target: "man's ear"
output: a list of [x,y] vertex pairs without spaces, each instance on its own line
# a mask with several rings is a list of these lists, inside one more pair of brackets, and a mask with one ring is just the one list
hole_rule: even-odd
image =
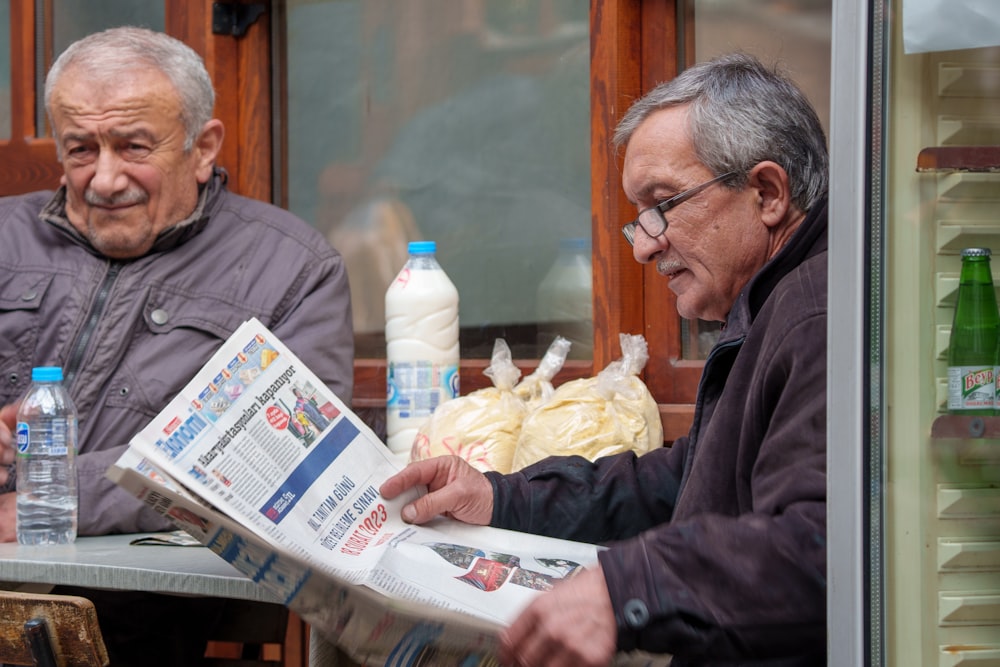
[[757,192],[757,204],[761,220],[769,227],[774,227],[784,221],[791,205],[791,199],[788,174],[781,166],[772,161],[765,161],[758,163],[748,174],[748,186]]
[[224,125],[220,119],[212,119],[204,125],[197,139],[193,148],[196,155],[195,169],[198,183],[206,183],[211,177],[213,168],[221,148],[224,136]]

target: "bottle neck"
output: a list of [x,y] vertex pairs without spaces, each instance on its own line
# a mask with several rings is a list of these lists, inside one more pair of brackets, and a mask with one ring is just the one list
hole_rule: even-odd
[[421,253],[410,255],[407,262],[408,267],[412,269],[423,269],[427,270],[432,269],[439,269],[440,265],[437,260],[435,255],[431,253]]
[[963,262],[960,277],[960,283],[974,282],[986,284],[992,284],[992,277],[990,265],[990,259],[986,257],[963,258]]

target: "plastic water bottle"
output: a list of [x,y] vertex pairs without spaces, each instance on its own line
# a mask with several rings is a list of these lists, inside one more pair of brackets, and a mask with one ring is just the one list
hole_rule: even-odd
[[436,259],[436,244],[432,241],[417,241],[408,243],[409,256],[405,265],[387,289],[385,299],[387,356],[387,410],[386,414],[387,444],[395,454],[408,454],[419,428],[438,405],[459,395],[459,293]]
[[77,534],[78,484],[76,467],[77,419],[75,408],[62,383],[63,376],[61,367],[37,367],[32,370],[32,384],[18,409],[16,420],[17,471],[16,530],[18,543],[29,545],[62,544],[74,542]]
[[538,323],[538,348],[545,350],[559,335],[572,342],[569,358],[578,359],[590,359],[593,355],[592,277],[591,244],[588,238],[566,238],[560,240],[558,255],[537,289],[536,316]]

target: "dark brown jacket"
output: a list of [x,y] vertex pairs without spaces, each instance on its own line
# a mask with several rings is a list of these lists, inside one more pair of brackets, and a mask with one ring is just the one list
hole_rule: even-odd
[[580,458],[548,459],[509,476],[489,475],[495,490],[494,526],[609,545],[599,556],[617,618],[619,649],[674,654],[674,665],[824,665],[826,652],[826,356],[827,324],[827,215],[825,203],[811,212],[784,249],[751,280],[733,307],[719,341],[707,359],[699,388],[694,420],[689,436],[640,458],[628,453],[590,463]]

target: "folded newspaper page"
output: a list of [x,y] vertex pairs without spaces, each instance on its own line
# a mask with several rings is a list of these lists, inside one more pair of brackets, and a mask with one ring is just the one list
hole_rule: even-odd
[[108,472],[108,477],[164,515],[258,583],[358,661],[370,665],[495,665],[496,634],[535,596],[597,561],[597,546],[438,519],[417,527],[401,521],[400,509],[420,492],[416,490],[388,502],[377,490],[401,466],[375,434],[261,323],[252,319],[239,328],[176,398],[130,442],[130,448]]

